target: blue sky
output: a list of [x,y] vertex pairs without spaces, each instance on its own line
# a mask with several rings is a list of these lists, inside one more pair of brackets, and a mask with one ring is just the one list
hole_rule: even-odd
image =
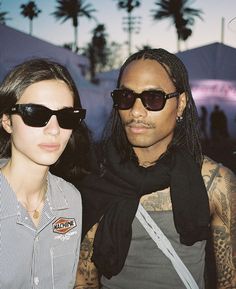
[[[181,50],[189,49],[215,42],[221,42],[221,20],[223,16],[225,20],[224,31],[224,43],[231,46],[236,47],[236,21],[230,21],[236,17],[236,0],[197,0],[192,2],[192,8],[202,9],[204,21],[197,19],[193,30],[193,34],[186,43],[181,44]],[[132,52],[136,51],[136,47],[140,47],[143,45],[148,44],[154,47],[162,47],[172,52],[176,52],[176,35],[174,27],[168,20],[164,20],[156,22],[152,21],[150,9],[155,8],[155,0],[142,0],[142,5],[138,8],[134,10],[133,15],[141,18],[141,23],[139,26],[139,33],[133,35],[133,39]],[[60,46],[64,43],[68,43],[73,41],[73,31],[71,22],[68,21],[62,24],[51,15],[57,5],[56,0],[35,0],[36,4],[43,12],[34,20],[33,31],[34,36]],[[109,40],[123,44],[123,54],[125,55],[127,51],[127,34],[122,27],[122,18],[126,16],[125,10],[118,10],[116,0],[86,0],[86,3],[91,3],[97,11],[94,14],[99,23],[103,23],[106,27],[107,32],[109,36]],[[20,15],[20,5],[28,2],[28,0],[0,0],[2,11],[8,11],[9,15],[12,19],[7,21],[7,25],[18,30],[28,33],[29,29],[29,20]],[[84,17],[79,19],[78,42],[80,47],[89,42],[91,38],[91,32],[96,26],[95,22]]]

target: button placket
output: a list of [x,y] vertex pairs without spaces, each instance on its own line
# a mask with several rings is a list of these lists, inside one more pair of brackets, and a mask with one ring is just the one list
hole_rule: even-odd
[[37,264],[39,264],[39,236],[40,235],[36,234],[34,240],[33,254],[32,271],[33,282],[35,286],[38,286],[40,282],[40,280],[38,276],[38,271]]

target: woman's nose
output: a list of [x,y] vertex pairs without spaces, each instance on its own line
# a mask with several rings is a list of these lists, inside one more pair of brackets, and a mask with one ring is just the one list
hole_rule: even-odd
[[50,134],[55,135],[59,134],[60,130],[60,128],[56,115],[52,115],[47,124],[45,127],[46,132]]

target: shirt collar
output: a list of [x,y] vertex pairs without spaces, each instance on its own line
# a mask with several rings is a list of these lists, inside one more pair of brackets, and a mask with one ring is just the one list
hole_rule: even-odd
[[69,207],[69,205],[65,195],[63,191],[62,185],[63,181],[62,179],[55,176],[50,173],[48,173],[48,190],[47,195],[48,193],[48,198],[49,202],[51,205],[52,210],[61,210],[68,209]]
[[[15,216],[19,213],[18,202],[14,192],[12,190],[4,176],[0,171],[0,197],[2,205],[1,207],[0,214],[0,219]],[[62,185],[63,182],[62,179],[55,176],[50,173],[48,175],[48,185],[47,196],[49,204],[51,210],[64,210],[69,208],[69,205],[65,195],[63,192]]]

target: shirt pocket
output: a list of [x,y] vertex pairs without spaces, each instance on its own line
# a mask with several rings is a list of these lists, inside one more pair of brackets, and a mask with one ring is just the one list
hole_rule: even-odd
[[78,252],[79,250],[69,242],[68,243],[64,242],[64,243],[50,249],[51,255],[52,272],[53,284],[53,289],[64,289],[73,288],[75,281],[75,276],[78,260]]

